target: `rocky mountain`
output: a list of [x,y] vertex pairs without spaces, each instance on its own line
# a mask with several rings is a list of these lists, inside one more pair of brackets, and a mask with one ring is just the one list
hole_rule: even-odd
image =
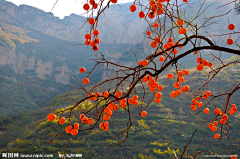
[[[84,43],[85,41],[84,35],[89,31],[90,25],[87,23],[79,32],[79,28],[84,24],[87,19],[83,17],[73,14],[61,20],[53,15],[32,7],[25,5],[20,5],[19,7],[11,3],[4,0],[0,0],[0,21],[14,25],[24,27],[28,27],[34,29],[43,33],[47,35],[50,35],[63,40],[76,41],[80,43]],[[110,5],[110,8],[105,11],[106,18],[102,18],[98,25],[98,29],[100,32],[99,36],[101,40],[105,43],[126,43],[130,44],[139,43],[143,42],[144,39],[142,35],[143,32],[147,26],[147,23],[143,20],[140,24],[139,18],[136,18],[138,15],[129,11],[130,4],[128,3],[126,4],[121,4],[122,9],[117,5]]]

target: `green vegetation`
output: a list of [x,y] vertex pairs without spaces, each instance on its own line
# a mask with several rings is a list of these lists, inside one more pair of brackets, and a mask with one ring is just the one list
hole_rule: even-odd
[[[130,130],[126,141],[119,146],[113,145],[125,139],[126,133],[121,134],[116,138],[112,140],[106,140],[126,129],[128,118],[128,114],[124,111],[117,111],[114,116],[109,121],[110,129],[106,132],[98,128],[98,123],[93,131],[85,132],[80,132],[75,136],[69,136],[69,143],[67,153],[72,154],[82,153],[83,158],[122,158],[135,158],[139,159],[144,158],[173,158],[173,149],[179,157],[183,149],[190,139],[193,132],[201,123],[197,117],[191,111],[191,95],[188,93],[183,94],[179,97],[172,99],[169,95],[172,89],[172,85],[175,79],[169,80],[162,79],[158,82],[165,86],[162,92],[163,96],[160,104],[151,103],[147,109],[148,115],[144,118],[139,117],[140,104],[136,106],[132,107],[131,120],[133,124]],[[59,153],[63,153],[68,142],[68,137],[65,133],[59,142],[59,136],[54,139],[53,143],[50,143],[53,137],[48,135],[62,134],[67,124],[57,126],[57,118],[54,122],[44,121],[50,111],[46,109],[35,110],[7,117],[1,117],[0,122],[3,126],[0,131],[2,132],[0,144],[1,152],[40,153],[53,153],[56,159]],[[214,133],[207,127],[208,123],[205,123],[205,126],[197,130],[192,140],[191,145],[188,151],[190,154],[194,150],[196,151],[202,141],[202,138],[207,135],[200,149],[203,151],[213,151],[220,155],[227,154],[226,148],[229,142],[225,137],[218,143],[213,137]],[[209,85],[213,93],[218,93],[220,87],[224,89],[230,86],[224,76],[226,70],[223,70],[217,78]],[[55,109],[58,111],[72,104],[62,98],[71,99],[71,96],[67,93],[56,97],[49,105],[51,109]],[[230,116],[231,132],[229,136],[233,138],[239,138],[239,111],[236,115]],[[232,81],[240,77],[240,66],[236,65],[233,70],[231,66],[226,68],[229,80]],[[240,104],[238,98],[240,94],[238,90],[235,95],[231,97],[231,103],[235,103],[239,108]],[[78,91],[72,91],[77,100],[82,98],[84,94]],[[186,83],[193,83],[197,78],[197,74],[193,72],[194,76],[190,77]],[[214,107],[210,106],[210,112],[209,116],[214,114]],[[79,121],[78,114],[74,114],[75,118],[72,122]],[[151,93],[146,91],[146,99],[150,99]],[[88,128],[88,125],[80,124],[80,129]],[[236,153],[240,151],[238,146],[234,147]],[[31,127],[35,123],[43,122],[37,126]],[[143,93],[140,89],[137,96],[141,96]],[[196,158],[205,158],[204,153]],[[220,107],[221,100],[215,102]],[[147,101],[143,101],[142,106],[146,106]],[[85,107],[91,103],[86,103],[81,108]],[[194,82],[199,86],[201,83]],[[233,140],[233,143],[238,142]]]

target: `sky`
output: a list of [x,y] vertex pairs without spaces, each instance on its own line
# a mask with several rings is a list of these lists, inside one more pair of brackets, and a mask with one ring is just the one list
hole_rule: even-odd
[[[83,4],[86,3],[87,0],[58,0],[58,1],[52,12],[54,15],[55,16],[61,18],[59,19],[63,19],[66,16],[68,16],[73,13],[79,15],[83,13],[84,12],[83,8]],[[5,0],[11,2],[18,6],[22,4],[23,4],[35,7],[42,10],[46,12],[50,12],[57,0]],[[118,0],[118,3],[127,3],[132,1],[134,0]]]

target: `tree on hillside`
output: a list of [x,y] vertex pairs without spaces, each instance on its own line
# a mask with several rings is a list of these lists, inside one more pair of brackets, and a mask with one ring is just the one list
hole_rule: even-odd
[[[121,65],[106,58],[98,45],[101,41],[98,35],[102,35],[98,28],[99,17],[104,15],[104,11],[111,7],[110,3],[120,5],[117,0],[91,0],[89,1],[83,1],[83,9],[86,11],[84,15],[88,17],[84,25],[89,25],[89,31],[85,36],[85,46],[93,50],[96,58],[94,59],[96,63],[91,70],[86,70],[82,67],[79,71],[87,77],[82,80],[69,74],[76,82],[77,86],[73,86],[73,88],[86,92],[78,102],[73,96],[74,105],[63,110],[53,112],[48,115],[48,120],[52,121],[57,120],[60,125],[65,124],[66,128],[64,133],[54,135],[51,143],[64,135],[68,135],[68,139],[82,131],[90,131],[99,128],[106,132],[111,126],[111,121],[115,113],[121,110],[128,114],[128,121],[124,130],[111,138],[116,138],[122,135],[126,138],[116,144],[121,144],[127,140],[132,123],[132,111],[134,107],[139,109],[138,115],[140,119],[151,115],[148,111],[148,107],[152,102],[161,103],[162,96],[169,96],[173,99],[177,99],[181,101],[183,95],[190,97],[189,106],[189,110],[184,110],[195,115],[199,120],[199,125],[193,133],[189,141],[182,150],[181,155],[177,158],[194,158],[203,153],[211,155],[216,155],[220,152],[201,151],[201,144],[192,153],[188,153],[188,149],[196,132],[203,127],[209,130],[216,142],[221,142],[225,137],[229,142],[229,155],[234,155],[236,151],[238,139],[232,138],[230,134],[232,115],[237,113],[237,106],[231,101],[231,97],[240,89],[240,80],[232,81],[231,87],[220,92],[211,89],[212,82],[219,73],[225,68],[230,66],[237,67],[240,63],[240,47],[238,42],[240,37],[239,27],[228,19],[230,15],[239,20],[239,14],[233,15],[231,11],[224,8],[236,1],[226,2],[217,8],[217,11],[211,15],[205,15],[206,11],[216,2],[206,3],[206,0],[199,1],[201,8],[193,9],[192,1],[188,0],[151,0],[149,1],[135,0],[130,7],[128,11],[138,15],[140,21],[145,20],[149,25],[145,34],[146,38],[150,39],[150,45],[154,51],[150,54],[143,51],[144,59],[139,59],[139,55],[133,52],[136,58],[136,65],[132,67]],[[91,75],[94,70],[103,71],[107,71],[107,75],[106,79],[96,84],[92,79]],[[180,63],[181,60],[188,56],[196,56],[196,68],[192,69],[185,67],[185,63]],[[169,87],[171,90],[170,95],[165,93],[166,88],[158,81],[165,78],[172,83]],[[223,61],[220,56],[225,53],[235,55],[235,59],[228,61]],[[80,120],[74,123],[72,121],[73,114],[77,114]],[[189,83],[189,76],[194,76],[196,80],[192,83]],[[138,96],[139,89],[143,92],[142,96]],[[91,104],[85,106],[86,101],[91,101]],[[112,75],[109,68],[114,68]],[[190,13],[184,10],[184,6],[186,10],[191,9]],[[222,102],[220,106],[218,101],[220,98]],[[82,125],[89,125],[89,127],[82,127]],[[97,16],[92,15],[97,12]],[[220,29],[220,33],[215,30]],[[205,136],[201,141],[204,142]],[[225,12],[217,12],[221,10]]]

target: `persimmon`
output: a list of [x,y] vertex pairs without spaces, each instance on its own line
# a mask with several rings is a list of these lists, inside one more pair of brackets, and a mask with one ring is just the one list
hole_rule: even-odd
[[236,109],[236,105],[234,104],[232,104],[231,107],[235,107]]
[[206,91],[205,93],[208,97],[209,95],[210,97],[211,93],[210,91]]
[[167,44],[165,44],[164,47],[164,49],[167,49],[171,47]]
[[184,21],[180,19],[178,19],[177,22],[178,25],[181,26],[184,24]]
[[173,51],[174,54],[177,54],[178,52],[179,51],[175,48]]
[[152,32],[148,31],[145,33],[149,36],[151,33]]
[[155,103],[160,103],[160,98],[155,98]]
[[235,155],[237,154],[233,155],[229,158],[233,159],[237,159],[237,155]]
[[90,44],[90,40],[88,39],[87,40],[86,38],[85,45],[89,45]]
[[155,92],[155,88],[151,87],[150,86],[150,91],[153,92]]
[[191,105],[192,110],[194,111],[198,110],[197,109],[196,105]]
[[223,114],[222,116],[222,120],[223,118],[226,122],[228,119],[228,118],[227,114]]
[[[126,98],[122,98],[124,99],[121,99],[120,103],[126,103],[127,99],[126,101]],[[138,100],[138,95],[137,98]]]
[[189,91],[190,89],[188,85],[185,85],[186,91]]
[[91,35],[90,34],[86,34],[85,37],[85,39],[91,39]]
[[133,98],[133,100],[138,100],[138,96],[136,95],[134,95]]
[[207,66],[208,65],[208,61],[207,60],[203,60],[202,63],[203,66]]
[[143,78],[143,82],[147,82],[148,81],[148,77],[146,76],[144,77]]
[[113,111],[114,103],[112,103],[112,102],[108,104],[109,109],[112,111]]
[[202,71],[203,69],[203,65],[202,64],[198,64],[196,68],[197,68],[198,71]]
[[220,119],[220,123],[223,125],[227,122],[223,119]]
[[150,44],[152,48],[155,48],[157,46],[157,42],[156,41],[152,41],[154,42],[150,42],[152,43]]
[[97,9],[98,5],[99,4],[95,3],[93,5],[93,9]]
[[108,121],[110,118],[110,116],[108,115],[104,115],[103,118],[103,120]]
[[159,44],[161,41],[162,40],[158,37],[154,37],[156,38],[154,39],[157,44]]
[[207,108],[205,108],[204,111],[205,114],[207,114],[211,111]]
[[94,30],[93,33],[96,37],[97,36],[99,35],[99,31],[98,30]]
[[187,30],[187,29],[183,27],[184,28],[179,29],[178,32],[180,34],[186,34]]
[[184,85],[183,87],[180,88],[182,89],[179,89],[183,92],[186,92],[186,89]]
[[179,82],[184,82],[184,78],[183,77],[179,77]]
[[155,4],[155,0],[150,0],[149,2],[150,6],[154,5]]
[[167,76],[167,78],[171,79],[173,76],[172,72],[171,74],[170,72]]
[[199,104],[198,103],[196,99],[192,99],[192,103],[195,105]]
[[197,99],[195,100],[199,102],[200,101],[200,97],[198,96],[197,95],[195,99]]
[[159,10],[158,8],[157,15],[159,15],[163,14],[164,11],[161,7]]
[[66,134],[67,133],[71,133],[72,128],[73,130],[72,126],[67,126],[65,129]]
[[109,95],[108,91],[104,91],[103,94],[104,97],[108,97]]
[[233,24],[229,24],[228,27],[229,30],[234,30],[235,29],[235,25]]
[[81,121],[83,118],[84,117],[85,117],[84,113],[83,115],[82,113],[79,117]]
[[83,67],[82,67],[78,70],[82,73],[86,72],[85,71],[85,68]]
[[156,11],[158,8],[154,3],[151,8],[153,10],[151,11]]
[[141,114],[142,117],[146,117],[147,116],[147,112],[146,111],[142,111]]
[[183,0],[183,2],[187,2],[187,0]]
[[135,6],[134,4],[130,6],[130,10],[131,12],[135,12],[137,9],[136,4]]
[[90,81],[89,80],[88,78],[84,78],[83,81],[83,83],[87,85]]
[[213,125],[216,126],[218,125],[218,122],[217,121],[213,121]]
[[99,44],[100,40],[101,39],[97,38],[95,40],[95,44]]
[[211,62],[209,62],[208,65],[208,67],[212,67],[213,63]]
[[177,74],[178,77],[182,77],[183,75],[183,73],[179,71]]
[[107,113],[107,115],[111,117],[112,114],[112,110],[109,110]]
[[94,46],[95,45],[95,41],[92,40],[90,43],[91,46]]
[[159,59],[160,62],[163,62],[164,61],[164,57],[162,56],[160,56]]
[[146,17],[145,16],[145,12],[141,11],[139,13],[139,17],[142,18]]
[[74,123],[74,129],[78,129],[77,130],[79,129],[79,124],[78,123]]
[[88,23],[89,21],[90,26],[91,25],[95,24],[95,19],[93,18],[89,18]]
[[212,129],[210,129],[214,132],[217,131],[217,127],[216,126],[212,126]]
[[120,97],[121,95],[122,97],[122,92],[121,91],[117,91],[116,94],[116,96]]
[[211,123],[207,126],[211,129],[212,129],[212,125]]
[[133,104],[133,100],[134,101],[131,97],[128,101],[129,104]]
[[62,125],[65,123],[65,119],[66,118],[62,117],[60,118],[58,123]]
[[166,43],[171,47],[175,45],[171,42]]
[[179,88],[180,86],[180,85],[177,81],[174,85],[175,88]]
[[201,63],[200,64],[202,63],[202,58],[200,57],[197,58],[197,63]]
[[155,17],[155,13],[154,12],[150,12],[148,15],[149,18],[152,19]]
[[75,136],[76,135],[78,134],[78,130],[76,129],[72,129],[71,131],[71,135]]
[[107,121],[103,123],[104,128],[105,127],[109,127],[109,123]]
[[157,2],[157,5],[159,9],[162,8],[163,8],[163,4],[161,2]]
[[95,1],[93,0],[89,0],[90,5],[94,5]]
[[214,137],[216,139],[217,139],[221,136],[219,134],[215,134]]
[[133,105],[135,105],[135,107],[138,103],[137,99],[136,101],[135,99],[133,102]]
[[231,110],[235,113],[237,111],[237,107],[233,107],[229,110]]
[[99,123],[99,128],[102,129],[104,128],[104,126],[102,122],[100,125]]
[[159,92],[157,92],[156,95],[157,98],[161,98],[162,96],[163,95]]
[[57,116],[53,113],[50,113],[48,116],[48,120],[50,121],[54,121],[56,117]]
[[209,97],[205,94],[203,94],[202,97],[203,99],[207,99]]
[[88,3],[86,3],[83,5],[83,9],[87,11],[91,8],[90,7]]
[[176,94],[175,90],[174,92],[173,90],[170,94],[171,97],[174,98],[175,98]]
[[117,3],[117,0],[111,0],[112,3]]
[[158,91],[162,91],[163,90],[163,86],[161,85],[160,85],[157,87]]
[[215,108],[215,114],[220,114],[220,112],[221,112],[219,108]]
[[94,51],[97,51],[98,50],[98,46],[96,45],[94,45],[93,48]]
[[93,119],[91,118],[89,118],[88,121],[87,121],[89,125],[93,124]]
[[123,108],[127,107],[126,106],[126,103],[122,103],[119,105]]
[[104,110],[105,114],[106,113],[110,110],[109,107],[106,107]]
[[229,45],[232,45],[233,43],[233,39],[231,38],[230,37],[227,41],[228,46]]
[[146,59],[144,60],[143,60],[142,64],[143,66],[147,66],[148,65],[148,61]]
[[117,110],[118,109],[118,105],[116,103],[113,107],[113,110]]
[[168,41],[169,42],[173,42],[173,38],[169,38]]
[[182,70],[182,74],[186,75],[186,77],[189,73],[188,70]]
[[181,94],[180,90],[177,90],[175,91],[177,96],[179,96]]
[[88,119],[87,117],[83,117],[82,119],[82,123],[85,123],[83,124],[87,123]]
[[157,28],[158,27],[158,23],[154,23],[153,26],[153,27]]

